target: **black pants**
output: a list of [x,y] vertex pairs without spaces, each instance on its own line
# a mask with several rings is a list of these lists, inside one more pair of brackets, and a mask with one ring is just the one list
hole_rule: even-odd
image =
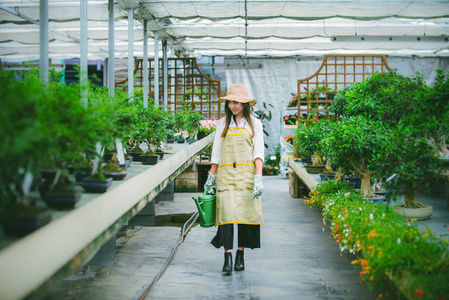
[[[242,247],[254,249],[255,248],[260,248],[260,225],[237,224],[238,226],[238,247]],[[233,249],[234,229],[234,224],[226,224],[224,225],[219,225],[216,236],[212,239],[211,244],[217,248],[224,246],[225,249]]]

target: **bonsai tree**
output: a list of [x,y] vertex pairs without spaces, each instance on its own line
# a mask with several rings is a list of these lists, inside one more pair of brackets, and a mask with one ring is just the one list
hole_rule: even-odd
[[424,206],[418,202],[416,197],[418,192],[426,189],[434,182],[438,179],[441,166],[433,148],[424,137],[416,137],[414,128],[410,126],[405,126],[400,124],[391,129],[391,130],[384,140],[380,140],[379,147],[373,157],[373,164],[375,164],[377,172],[380,178],[387,178],[394,174],[398,175],[395,179],[390,182],[385,184],[387,189],[395,192],[395,194],[403,194],[405,202],[401,207],[410,208],[420,208]]
[[323,156],[325,153],[322,148],[320,142],[332,129],[334,122],[329,119],[325,120],[315,121],[311,123],[305,122],[300,122],[297,128],[295,138],[295,143],[296,151],[308,157],[312,157],[312,161],[314,166],[322,164]]
[[372,161],[372,157],[384,146],[382,142],[386,131],[380,121],[371,121],[362,116],[350,116],[352,117],[340,119],[320,142],[321,146],[334,163],[338,165],[347,173],[351,171],[355,172],[361,180],[361,188],[360,192],[363,197],[369,198],[373,197],[373,192],[371,188],[371,180],[376,173],[377,167]]
[[[426,118],[433,120],[437,118],[440,122],[446,117],[445,113],[439,114],[435,118],[430,114],[431,108],[426,105],[427,97],[438,95],[444,89],[436,89],[440,92],[431,92],[424,83],[421,76],[405,77],[394,72],[388,73],[376,73],[371,77],[362,82],[344,88],[336,98],[329,111],[344,119],[327,141],[327,149],[334,152],[331,156],[348,169],[352,166],[362,179],[362,193],[366,193],[368,185],[367,179],[375,175],[379,178],[386,178],[395,173],[399,175],[390,185],[389,189],[396,194],[405,194],[405,207],[421,207],[416,201],[416,194],[419,186],[426,187],[438,174],[438,160],[435,152],[425,138],[425,133],[430,134],[439,122],[426,124]],[[439,77],[437,84],[440,88],[446,84],[444,78]]]
[[160,149],[161,142],[166,140],[168,131],[167,126],[167,122],[168,120],[166,112],[158,108],[150,107],[145,108],[141,105],[139,105],[138,122],[138,133],[136,137],[139,142],[146,141],[148,144],[148,148],[147,155],[156,155],[151,148],[151,144],[156,146],[156,150]]
[[2,107],[0,113],[0,164],[2,167],[2,172],[0,172],[0,214],[3,214],[18,206],[28,206],[27,194],[30,186],[24,189],[22,186],[26,176],[30,174],[39,167],[39,162],[41,158],[49,155],[52,151],[47,144],[52,142],[53,137],[47,135],[47,129],[42,117],[43,112],[41,104],[45,102],[48,96],[48,91],[36,76],[30,76],[22,80],[16,80],[13,73],[8,73],[0,70],[0,92],[2,96]]
[[188,138],[191,140],[195,140],[196,139],[196,135],[201,125],[200,121],[204,119],[200,112],[187,112],[186,117],[186,125],[188,134]]
[[420,135],[425,137],[439,157],[449,157],[449,151],[447,147],[447,142],[449,139],[449,105],[448,101],[449,97],[449,72],[444,72],[440,70],[436,70],[437,73],[436,82],[425,90],[416,99],[413,111],[404,121],[408,124],[412,125],[418,129]]
[[395,125],[401,122],[405,116],[409,116],[413,113],[416,106],[416,99],[419,94],[427,89],[421,76],[408,77],[398,74],[394,70],[391,72],[384,72],[380,73],[376,72],[370,77],[361,82],[355,83],[345,87],[335,96],[335,100],[330,106],[328,110],[329,114],[339,117],[345,116],[348,117],[361,115],[370,120],[377,121],[391,125]]

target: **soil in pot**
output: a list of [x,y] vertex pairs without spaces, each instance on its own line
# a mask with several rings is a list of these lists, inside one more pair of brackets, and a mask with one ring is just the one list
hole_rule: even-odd
[[102,172],[106,177],[110,177],[114,180],[122,180],[126,177],[127,173],[127,172],[124,167],[119,166],[115,155],[112,160],[103,167],[102,168]]

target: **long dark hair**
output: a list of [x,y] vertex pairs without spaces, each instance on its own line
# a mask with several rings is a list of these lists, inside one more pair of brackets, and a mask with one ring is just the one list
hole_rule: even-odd
[[[222,137],[226,136],[231,120],[232,117],[234,116],[228,105],[230,100],[226,100],[225,107],[225,116],[226,120],[224,129],[221,135],[221,137]],[[251,108],[249,104],[250,103],[242,103],[243,105],[243,116],[247,121],[251,128],[252,134],[253,137],[254,135],[254,129],[251,118]]]

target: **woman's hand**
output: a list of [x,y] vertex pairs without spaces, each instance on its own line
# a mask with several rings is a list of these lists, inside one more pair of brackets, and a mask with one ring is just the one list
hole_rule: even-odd
[[207,180],[204,186],[204,190],[206,191],[210,190],[215,187],[215,182],[217,175],[215,174],[209,173],[208,176]]
[[262,175],[255,175],[254,178],[254,186],[252,198],[253,199],[257,198],[261,196],[263,191],[263,179]]

